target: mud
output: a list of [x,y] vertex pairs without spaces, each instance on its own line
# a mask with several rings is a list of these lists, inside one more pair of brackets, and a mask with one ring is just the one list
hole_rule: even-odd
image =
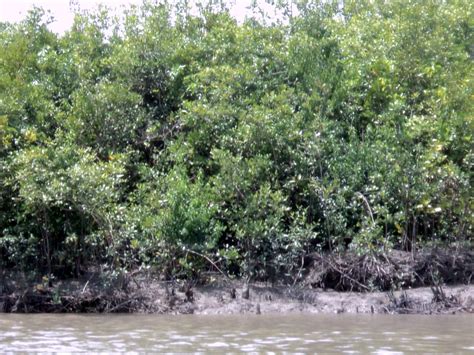
[[[437,314],[474,313],[474,285],[466,285],[435,287],[425,287],[393,292],[342,292],[304,287],[273,287],[263,284],[247,285],[238,281],[228,282],[224,284],[214,283],[185,290],[181,287],[173,287],[168,282],[148,281],[129,290],[116,290],[108,293],[96,286],[77,281],[59,282],[50,289],[39,292],[37,288],[28,288],[23,291],[0,296],[0,312],[35,313],[42,312],[61,313],[68,312],[101,313],[129,312],[168,314],[241,314],[252,313],[257,314],[280,313],[370,313],[409,314]],[[242,297],[248,288],[248,298]]]
[[474,252],[468,248],[462,250],[434,248],[429,250],[414,252],[407,252],[395,250],[377,255],[358,255],[353,253],[335,254],[313,254],[307,257],[307,272],[302,283],[316,287],[329,288],[339,291],[359,291],[364,292],[378,290],[387,291],[395,289],[402,289],[445,284],[451,285],[463,283],[470,284],[474,274]]
[[127,273],[111,279],[97,272],[86,275],[81,279],[45,281],[41,279],[31,280],[22,275],[3,272],[0,282],[0,312],[33,313],[43,312],[60,313],[112,313],[203,314],[331,313],[443,314],[474,313],[474,286],[470,284],[473,271],[473,253],[469,251],[463,253],[431,252],[415,257],[411,254],[398,252],[378,257],[360,257],[353,255],[338,256],[332,255],[313,255],[308,258],[303,277],[292,282],[277,286],[263,282],[246,283],[241,280],[233,280],[216,273],[209,273],[204,281],[176,280],[163,281],[161,276],[140,272]]

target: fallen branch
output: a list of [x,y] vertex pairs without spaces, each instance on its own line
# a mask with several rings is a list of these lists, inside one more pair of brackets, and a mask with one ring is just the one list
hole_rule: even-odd
[[370,291],[370,288],[356,280],[351,277],[342,271],[334,265],[328,260],[325,261],[329,264],[329,266],[332,268],[336,271],[338,272],[344,277],[355,283],[361,287],[368,291]]

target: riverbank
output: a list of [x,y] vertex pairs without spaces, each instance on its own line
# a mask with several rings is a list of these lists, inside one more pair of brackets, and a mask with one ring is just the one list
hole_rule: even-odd
[[80,279],[29,281],[24,275],[4,273],[0,289],[0,312],[25,313],[110,313],[213,314],[324,313],[427,314],[474,313],[474,287],[471,283],[473,271],[473,252],[467,251],[454,253],[446,250],[432,250],[414,255],[397,251],[378,257],[358,256],[350,254],[342,255],[307,255],[303,265],[304,273],[300,279],[286,280],[286,284],[281,283],[259,282],[246,283],[242,280],[229,278],[217,273],[208,273],[200,280],[163,280],[159,274],[140,272],[126,273],[112,278],[93,271]]
[[[2,312],[23,313],[106,313],[129,312],[167,314],[263,314],[292,313],[333,313],[414,314],[447,314],[474,313],[474,285],[426,287],[398,291],[372,292],[368,293],[358,292],[339,292],[328,290],[294,287],[273,287],[261,284],[246,285],[240,282],[224,285],[215,284],[193,288],[192,297],[181,290],[170,291],[167,285],[161,282],[151,283],[145,288],[140,288],[129,292],[117,291],[110,293],[100,293],[88,289],[88,285],[74,281],[69,284],[69,294],[56,296],[53,289],[40,293],[33,289],[0,297],[0,304]],[[65,287],[66,283],[62,283],[57,287]],[[248,298],[244,297],[248,289]]]

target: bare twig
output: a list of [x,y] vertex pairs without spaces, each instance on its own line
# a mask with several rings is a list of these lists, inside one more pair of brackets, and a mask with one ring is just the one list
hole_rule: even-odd
[[369,203],[367,199],[362,193],[358,192],[357,191],[357,195],[361,198],[364,203],[364,204],[366,211],[371,219],[372,224],[375,225],[375,222],[372,210]]
[[301,275],[302,269],[303,271],[304,263],[304,259],[305,255],[303,255],[301,259],[301,266],[295,278],[294,279],[292,286],[293,287],[294,287],[298,279]]
[[368,291],[370,291],[370,288],[365,285],[364,285],[351,277],[346,273],[342,271],[334,265],[328,260],[325,261],[332,267],[332,268],[338,272],[344,277],[348,279],[361,287]]
[[89,283],[90,279],[89,279],[84,286],[81,293],[84,294],[85,291]]
[[117,305],[110,309],[107,309],[107,313],[111,313],[118,309],[119,309],[123,306],[131,302],[133,300],[128,300],[126,301],[121,303]]
[[211,260],[210,258],[205,255],[195,251],[188,249],[186,249],[186,251],[192,254],[199,256],[203,258],[213,265],[227,280],[231,281],[230,277],[219,268],[216,263]]

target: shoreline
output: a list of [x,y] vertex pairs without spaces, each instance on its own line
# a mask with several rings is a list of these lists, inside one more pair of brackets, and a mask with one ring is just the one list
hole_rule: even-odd
[[456,285],[423,287],[394,291],[358,292],[342,292],[306,287],[269,286],[263,283],[247,285],[240,280],[225,284],[218,282],[202,286],[196,286],[191,289],[180,287],[170,287],[169,282],[151,281],[140,283],[140,287],[126,290],[100,290],[88,281],[71,280],[58,282],[56,286],[49,289],[39,289],[35,286],[13,292],[9,294],[0,295],[0,313],[141,313],[171,315],[186,314],[215,315],[250,314],[292,314],[299,313],[318,314],[344,313],[355,314],[422,314],[429,315],[474,313],[474,285]]
[[333,254],[310,254],[305,259],[303,273],[292,279],[282,275],[271,282],[247,282],[243,279],[229,277],[221,272],[202,272],[194,279],[168,279],[162,273],[142,270],[115,272],[108,270],[91,269],[79,278],[51,280],[43,276],[4,270],[0,273],[0,313],[141,313],[164,314],[233,314],[302,313],[439,314],[474,313],[474,287],[472,283],[474,253],[469,250],[459,251],[435,249],[413,254],[394,250],[389,253],[379,255]]

